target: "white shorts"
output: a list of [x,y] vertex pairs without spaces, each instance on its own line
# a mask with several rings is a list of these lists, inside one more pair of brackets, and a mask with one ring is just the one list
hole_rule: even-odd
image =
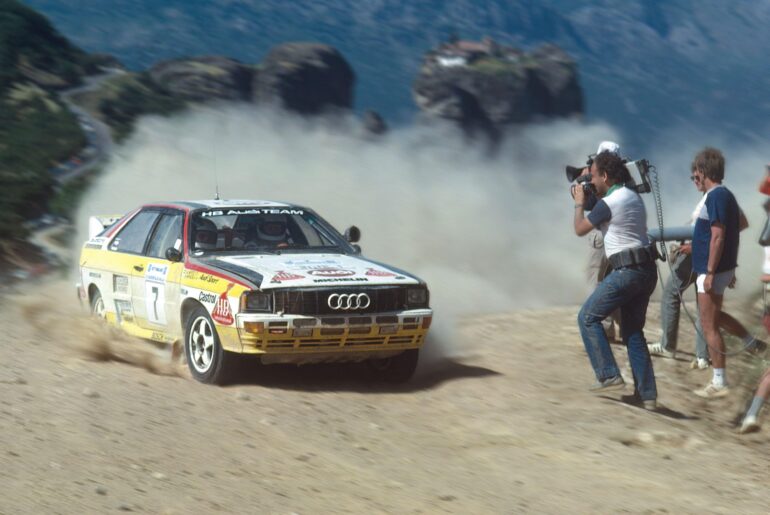
[[770,274],[770,246],[765,246],[764,249],[765,258],[764,261],[762,268],[762,272],[765,274]]
[[[716,273],[713,280],[711,293],[718,295],[723,295],[725,290],[732,281],[735,276],[735,269],[717,273]],[[704,281],[706,277],[706,274],[698,274],[696,281],[697,293],[706,293],[704,289]]]

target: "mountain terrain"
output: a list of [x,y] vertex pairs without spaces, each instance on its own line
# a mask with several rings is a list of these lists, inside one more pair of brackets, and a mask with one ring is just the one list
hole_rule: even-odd
[[514,3],[498,0],[480,3],[469,0],[430,0],[418,3],[390,0],[363,3],[346,0],[279,2],[267,0],[169,0],[161,3],[150,0],[82,1],[75,3],[58,0],[25,0],[50,17],[63,32],[84,49],[114,54],[131,69],[144,69],[159,60],[211,53],[224,55],[246,62],[259,62],[275,44],[287,41],[315,41],[333,46],[344,55],[358,75],[355,104],[359,110],[373,108],[390,121],[409,121],[418,110],[409,92],[422,63],[423,54],[457,33],[462,39],[479,40],[488,35],[501,44],[529,49],[548,43],[557,44],[577,61],[586,99],[587,118],[605,120],[621,130],[632,148],[643,149],[669,130],[680,127],[704,129],[717,138],[757,141],[767,125],[770,109],[766,92],[770,83],[764,64],[770,47],[770,4],[749,1],[639,0],[530,0]]

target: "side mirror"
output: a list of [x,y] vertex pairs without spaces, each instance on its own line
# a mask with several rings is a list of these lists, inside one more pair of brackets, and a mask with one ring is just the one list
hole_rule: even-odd
[[361,236],[361,232],[359,228],[355,226],[350,226],[347,230],[346,228],[344,235],[347,241],[351,243],[355,243],[359,241]]
[[173,247],[170,247],[166,250],[165,255],[166,259],[172,262],[180,262],[183,256],[181,252]]

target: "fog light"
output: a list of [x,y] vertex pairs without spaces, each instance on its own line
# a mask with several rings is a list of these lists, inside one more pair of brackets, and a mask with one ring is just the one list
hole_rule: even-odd
[[248,333],[254,334],[258,335],[264,333],[264,322],[244,322],[244,330]]
[[422,323],[422,327],[423,329],[427,329],[431,326],[432,320],[432,316],[426,316],[428,317],[423,317]]
[[287,329],[285,328],[269,328],[269,333],[272,334],[285,334],[287,333]]
[[293,331],[293,336],[296,337],[307,337],[312,335],[313,328],[307,327],[305,328],[295,328]]
[[379,334],[383,335],[386,334],[394,334],[397,332],[398,326],[394,325],[389,325],[385,326],[381,326],[379,329]]

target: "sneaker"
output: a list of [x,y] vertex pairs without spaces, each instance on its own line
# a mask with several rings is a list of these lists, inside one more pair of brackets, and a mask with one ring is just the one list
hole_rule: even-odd
[[588,389],[591,391],[604,391],[613,389],[622,388],[626,385],[621,375],[618,375],[596,382]]
[[694,394],[700,397],[711,399],[712,398],[718,398],[723,397],[729,394],[729,388],[727,385],[721,386],[714,385],[713,383],[708,383],[704,388],[692,391]]
[[676,351],[670,351],[664,348],[661,342],[657,342],[655,343],[651,343],[647,345],[650,354],[660,356],[667,358],[674,359],[676,354]]
[[642,402],[642,407],[646,410],[650,411],[654,411],[657,409],[657,405],[656,400],[646,400]]
[[754,432],[759,430],[760,426],[756,417],[749,415],[744,418],[738,433],[743,434]]
[[690,368],[693,369],[705,369],[709,368],[710,364],[708,359],[700,358],[695,358],[690,364]]

